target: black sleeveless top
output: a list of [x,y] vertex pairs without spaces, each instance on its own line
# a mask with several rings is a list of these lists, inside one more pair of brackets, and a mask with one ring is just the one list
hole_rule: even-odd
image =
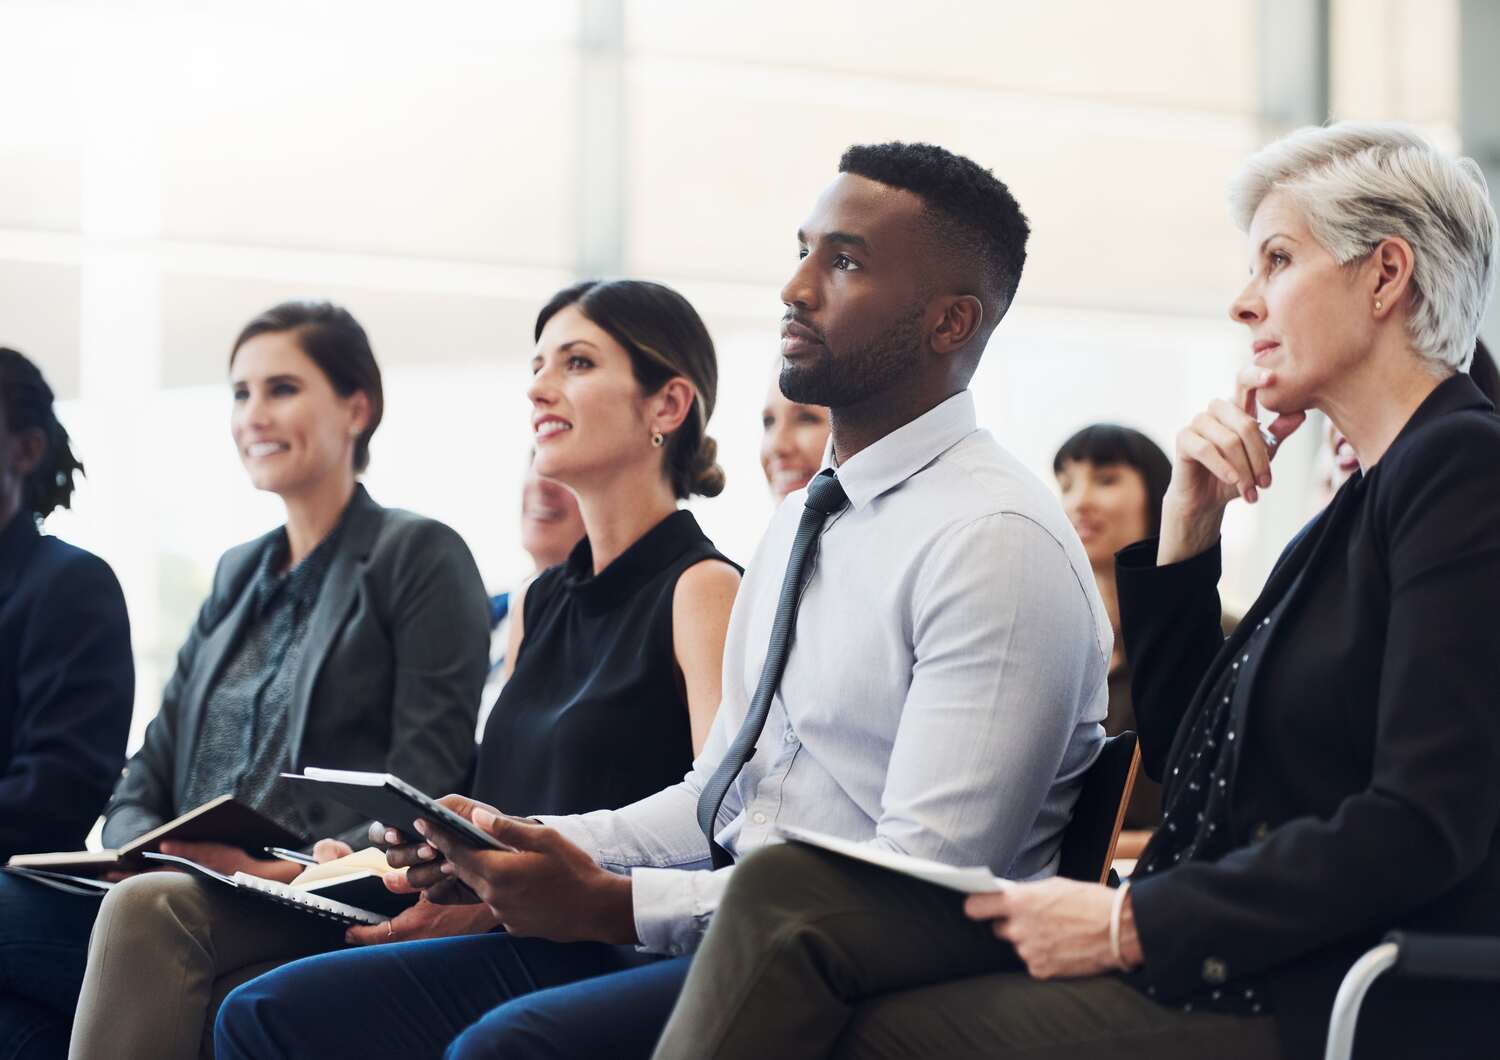
[[595,577],[590,544],[585,537],[565,562],[538,575],[524,594],[524,635],[512,675],[503,688],[484,730],[474,791],[477,798],[518,816],[570,814],[623,806],[680,781],[694,759],[688,708],[676,671],[671,604],[678,579],[687,568],[710,558],[725,561],[688,511],[678,510],[657,524]]

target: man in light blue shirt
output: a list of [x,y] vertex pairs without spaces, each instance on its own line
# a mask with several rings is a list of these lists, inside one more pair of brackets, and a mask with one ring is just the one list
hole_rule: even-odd
[[[803,578],[789,654],[752,753],[730,785],[713,826],[715,842],[736,859],[772,841],[778,823],[810,828],[893,850],[1026,879],[1051,875],[1080,780],[1102,745],[1111,632],[1085,554],[1050,490],[977,426],[968,383],[990,334],[1013,299],[1024,259],[1027,223],[1003,183],[969,160],[925,144],[852,148],[799,233],[800,261],[784,291],[782,387],[791,400],[829,406],[832,432],[827,459],[847,500],[825,521]],[[401,967],[372,972],[374,954],[340,953],[289,966],[236,992],[222,1010],[216,1043],[220,1056],[277,1056],[289,1040],[317,1052],[321,1025],[340,1029],[328,1047],[352,1051],[342,1011],[411,1011],[400,982],[427,981],[444,1004],[422,1023],[451,1056],[648,1056],[734,867],[711,868],[709,839],[697,824],[700,796],[751,712],[806,494],[800,490],[779,510],[744,578],[727,633],[722,703],[706,748],[682,783],[620,810],[518,823],[462,798],[448,802],[519,852],[479,854],[430,831],[429,843],[391,851],[431,900],[482,899],[511,934],[387,947]]]

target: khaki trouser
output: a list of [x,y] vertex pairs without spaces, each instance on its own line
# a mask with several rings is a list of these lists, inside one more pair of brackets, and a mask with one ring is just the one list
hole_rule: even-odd
[[260,900],[180,872],[162,871],[133,876],[112,889],[104,900],[91,937],[87,968],[72,1031],[70,1057],[86,1060],[188,1060],[212,1056],[213,1021],[222,1000],[236,986],[292,960],[341,947],[343,927]]
[[655,1054],[657,1060],[812,1058],[907,1060],[941,1057],[947,1060],[1097,1060],[1138,1057],[1153,1060],[1274,1060],[1280,1055],[1272,1019],[1183,1011],[1158,1005],[1116,976],[1054,981],[1033,980],[1022,971],[1012,951],[982,924],[963,917],[961,895],[805,847],[790,845],[761,849],[736,868]]

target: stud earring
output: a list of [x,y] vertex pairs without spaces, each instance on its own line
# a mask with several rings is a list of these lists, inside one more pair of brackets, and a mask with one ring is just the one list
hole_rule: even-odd
[[651,442],[653,446],[659,448],[663,446],[664,442],[664,435],[659,431],[653,431],[651,438]]
[[1374,304],[1374,308],[1378,311],[1382,309],[1382,300],[1377,299]]

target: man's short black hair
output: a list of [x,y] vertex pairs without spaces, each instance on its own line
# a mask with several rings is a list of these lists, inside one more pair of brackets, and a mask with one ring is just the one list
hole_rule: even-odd
[[995,321],[1004,315],[1016,293],[1025,259],[1025,247],[1031,227],[1006,185],[974,161],[932,144],[892,142],[883,144],[850,146],[840,159],[839,170],[914,193],[924,201],[936,237],[948,248],[972,255],[980,272],[988,299],[998,303]]

